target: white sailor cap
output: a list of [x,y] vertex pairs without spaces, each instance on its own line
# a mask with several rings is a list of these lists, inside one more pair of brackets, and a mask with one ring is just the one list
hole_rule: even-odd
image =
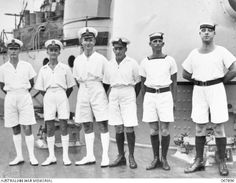
[[152,41],[156,39],[163,39],[163,37],[164,33],[160,32],[155,32],[149,35],[150,42],[151,41]]
[[81,39],[81,37],[86,37],[87,38],[91,37],[95,37],[96,39],[98,32],[95,28],[91,27],[84,27],[82,28],[78,31],[78,38]]
[[123,37],[116,37],[112,39],[111,42],[114,47],[114,43],[115,44],[122,46],[128,46],[126,45],[130,44],[130,42],[127,38]]
[[208,21],[210,22],[204,22],[200,23],[199,29],[200,27],[200,29],[205,28],[209,28],[215,30],[216,24],[212,22]]
[[56,39],[49,39],[51,40],[47,40],[45,43],[45,46],[46,48],[51,47],[55,47],[55,46],[60,48],[61,50],[63,47],[63,46],[62,42]]
[[23,42],[18,39],[14,38],[10,38],[12,39],[7,40],[5,44],[7,48],[8,47],[22,47],[23,46]]

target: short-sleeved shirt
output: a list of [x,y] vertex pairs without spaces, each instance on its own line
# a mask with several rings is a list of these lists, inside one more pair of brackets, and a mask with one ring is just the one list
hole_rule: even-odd
[[140,75],[146,78],[145,85],[145,86],[158,89],[159,88],[166,87],[170,85],[172,83],[171,76],[172,75],[176,73],[177,73],[177,66],[175,61],[173,57],[169,56],[166,56],[162,58],[149,59],[148,57],[142,60],[140,67],[139,72]]
[[135,60],[131,58],[126,56],[122,61],[120,64],[118,64],[115,58],[109,61],[105,68],[105,73],[103,81],[105,83],[111,85],[111,87],[120,86],[133,86],[141,80],[139,74],[139,66]]
[[58,62],[53,71],[48,64],[42,67],[41,68],[39,72],[38,77],[35,84],[35,89],[43,91],[45,91],[49,88],[52,87],[60,87],[66,90],[68,88],[70,88],[74,86],[75,84],[74,78],[70,69],[69,66],[60,62]]
[[198,49],[194,49],[188,56],[182,64],[183,68],[192,75],[192,79],[203,81],[212,80],[223,77],[225,72],[226,67],[228,69],[236,59],[234,55],[233,55],[225,48],[221,46],[216,46],[214,50],[208,53],[200,53]]
[[1,66],[0,73],[0,82],[5,83],[4,90],[9,91],[17,90],[20,89],[24,89],[26,90],[32,87],[29,81],[30,80],[36,76],[36,73],[33,68],[31,64],[27,62],[20,60],[19,61],[16,68],[10,63],[10,61],[7,62]]
[[95,52],[90,56],[88,57],[83,53],[76,58],[74,62],[73,74],[76,79],[78,82],[93,81],[102,81],[104,76],[104,72],[105,66],[107,63],[108,62],[106,58],[102,55],[96,52]]

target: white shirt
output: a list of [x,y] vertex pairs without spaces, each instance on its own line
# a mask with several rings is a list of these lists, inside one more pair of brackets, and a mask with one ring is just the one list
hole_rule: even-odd
[[93,81],[102,81],[103,79],[104,72],[105,66],[107,63],[108,62],[106,58],[102,55],[96,52],[95,52],[89,57],[85,56],[85,54],[83,53],[76,58],[74,62],[73,74],[74,76],[78,82]]
[[70,69],[69,66],[60,62],[57,62],[59,63],[55,66],[54,70],[51,69],[48,64],[42,67],[41,68],[39,72],[38,77],[35,84],[35,89],[43,91],[46,91],[48,88],[52,87],[60,87],[66,90],[68,88],[70,88],[74,86],[75,84],[74,78]]
[[27,89],[31,88],[31,85],[29,81],[30,80],[36,76],[36,73],[33,68],[31,64],[27,62],[20,60],[19,61],[16,68],[10,63],[10,61],[7,62],[1,66],[0,73],[0,82],[5,83],[4,90],[9,91],[21,89]]
[[192,78],[200,81],[204,81],[211,80],[223,77],[224,75],[225,68],[229,68],[236,59],[228,50],[221,46],[216,46],[214,50],[209,53],[204,54],[200,53],[199,53],[198,49],[194,49],[188,56],[184,62],[182,64],[183,68],[192,75]]
[[122,85],[126,86],[131,85],[133,86],[141,80],[139,74],[139,67],[137,63],[134,59],[131,58],[126,56],[121,62],[122,63],[118,64],[115,58],[109,61],[107,65],[106,65],[104,78],[103,81],[104,83],[112,85],[111,86],[111,87],[118,86],[122,86]]
[[172,75],[176,73],[177,73],[177,66],[175,61],[173,57],[169,56],[167,56],[164,58],[152,59],[146,58],[142,60],[140,67],[139,74],[144,77],[146,78],[146,80],[144,84],[148,87],[154,88],[159,89],[157,88],[167,87],[172,83],[171,76]]

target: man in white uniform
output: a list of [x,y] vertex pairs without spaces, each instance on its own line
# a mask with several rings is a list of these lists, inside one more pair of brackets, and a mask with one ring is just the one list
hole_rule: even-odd
[[23,127],[25,135],[25,139],[28,150],[30,163],[31,165],[36,166],[38,165],[38,162],[34,155],[34,137],[32,133],[32,129],[31,125],[36,124],[34,113],[33,105],[31,96],[29,92],[32,88],[34,84],[34,78],[36,74],[32,66],[27,62],[19,60],[19,56],[20,50],[23,44],[20,40],[16,39],[9,39],[6,44],[8,52],[9,57],[9,61],[2,65],[0,71],[0,82],[1,88],[6,94],[4,104],[4,109],[5,127],[12,128],[13,132],[13,141],[15,146],[16,152],[16,158],[8,164],[11,166],[17,165],[23,163],[24,159],[22,153],[22,147],[21,126]]
[[114,167],[126,164],[126,160],[124,150],[124,128],[126,132],[129,151],[129,163],[131,169],[137,168],[137,164],[134,159],[135,137],[134,127],[138,125],[137,114],[136,95],[137,97],[140,90],[140,84],[139,68],[137,62],[133,59],[126,56],[127,46],[130,42],[125,38],[116,38],[112,40],[113,50],[115,54],[115,58],[109,61],[105,70],[105,74],[103,82],[111,87],[109,95],[109,124],[115,126],[116,136],[116,140],[119,154],[116,160],[109,165],[109,167]]
[[82,160],[76,162],[76,165],[82,165],[93,164],[96,162],[93,150],[94,140],[94,135],[93,124],[94,116],[97,123],[99,129],[101,133],[101,139],[103,152],[102,157],[101,167],[107,167],[109,164],[108,152],[109,146],[108,118],[108,102],[106,93],[102,82],[104,75],[104,71],[105,65],[108,61],[104,56],[94,51],[94,47],[96,42],[97,30],[91,27],[84,27],[79,30],[78,35],[83,51],[83,53],[76,58],[74,62],[73,74],[76,79],[77,83],[79,87],[77,98],[76,110],[75,117],[75,122],[82,123],[84,128],[85,134],[85,139],[87,154]]
[[[142,60],[140,67],[140,72],[142,84],[142,93],[144,97],[143,106],[143,122],[149,123],[150,129],[150,135],[152,147],[153,149],[154,159],[148,167],[146,167],[146,170],[151,170],[157,167],[161,167],[165,170],[170,170],[170,167],[167,161],[167,154],[169,146],[170,140],[169,124],[174,122],[174,117],[173,110],[174,106],[172,101],[176,99],[176,92],[177,66],[174,58],[163,53],[162,49],[164,45],[163,37],[163,33],[156,32],[150,35],[149,38],[149,44],[152,49],[152,55]],[[159,122],[160,120],[161,138],[161,151],[162,149],[161,162],[159,156]]]
[[45,166],[56,163],[56,158],[54,153],[55,137],[55,122],[56,114],[57,112],[61,130],[61,138],[63,150],[63,162],[65,166],[72,165],[68,155],[69,134],[68,133],[67,124],[69,117],[70,111],[68,98],[72,91],[75,84],[74,78],[70,69],[69,66],[58,61],[58,57],[63,46],[60,40],[52,39],[45,42],[45,46],[47,49],[47,53],[49,56],[49,62],[40,69],[37,80],[34,88],[40,91],[44,97],[43,101],[44,107],[44,119],[46,124],[47,134],[47,141],[49,152],[49,157],[42,164],[42,166]]
[[[226,48],[214,44],[215,30],[215,25],[212,23],[202,23],[200,26],[200,30],[199,34],[202,41],[201,47],[192,51],[183,63],[183,78],[184,78],[194,83],[194,86],[192,100],[192,113],[191,115],[192,119],[196,124],[196,136],[195,140],[196,148],[196,155],[194,163],[190,165],[190,167],[186,168],[184,172],[189,173],[205,169],[203,157],[204,147],[206,140],[206,132],[207,124],[209,121],[209,111],[210,109],[211,122],[215,124],[214,129],[215,139],[220,161],[219,164],[219,174],[225,176],[229,174],[225,161],[226,143],[226,139],[224,127],[224,123],[228,121],[227,99],[223,82],[227,82],[234,78],[236,74],[236,59]],[[224,74],[224,69],[228,69],[228,73]]]

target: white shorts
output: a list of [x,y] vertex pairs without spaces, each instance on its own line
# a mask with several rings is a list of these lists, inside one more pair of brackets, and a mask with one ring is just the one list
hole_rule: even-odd
[[77,96],[77,100],[75,116],[75,122],[78,123],[92,122],[94,121],[94,117],[97,122],[106,121],[108,120],[108,100],[105,91],[101,82],[94,81],[90,81],[85,83],[80,83],[80,84]]
[[223,83],[213,85],[209,86],[197,86],[195,85],[193,90],[192,105],[192,112],[191,116],[193,121],[197,123],[201,124],[209,122],[209,111],[210,109],[211,117],[211,122],[214,123],[220,123],[228,121],[228,114],[227,101],[225,89]]
[[174,122],[173,105],[173,101],[172,94],[169,90],[168,92],[158,93],[154,93],[146,92],[144,97],[143,108],[143,122],[153,122],[157,121],[166,122]]
[[48,89],[44,96],[43,102],[44,104],[44,121],[53,120],[56,118],[56,111],[58,115],[58,119],[65,119],[65,120],[69,119],[69,114],[70,112],[68,99],[66,95],[66,93],[64,89],[60,88],[52,89]]
[[109,125],[123,125],[126,127],[133,127],[138,125],[137,114],[136,96],[135,91],[133,86],[128,86],[130,87],[125,86],[127,87],[116,87],[112,88],[110,93],[109,96]]
[[4,105],[4,109],[5,127],[6,127],[10,128],[19,125],[31,125],[36,124],[32,99],[30,93],[26,90],[21,90],[17,91],[8,91],[5,97]]

